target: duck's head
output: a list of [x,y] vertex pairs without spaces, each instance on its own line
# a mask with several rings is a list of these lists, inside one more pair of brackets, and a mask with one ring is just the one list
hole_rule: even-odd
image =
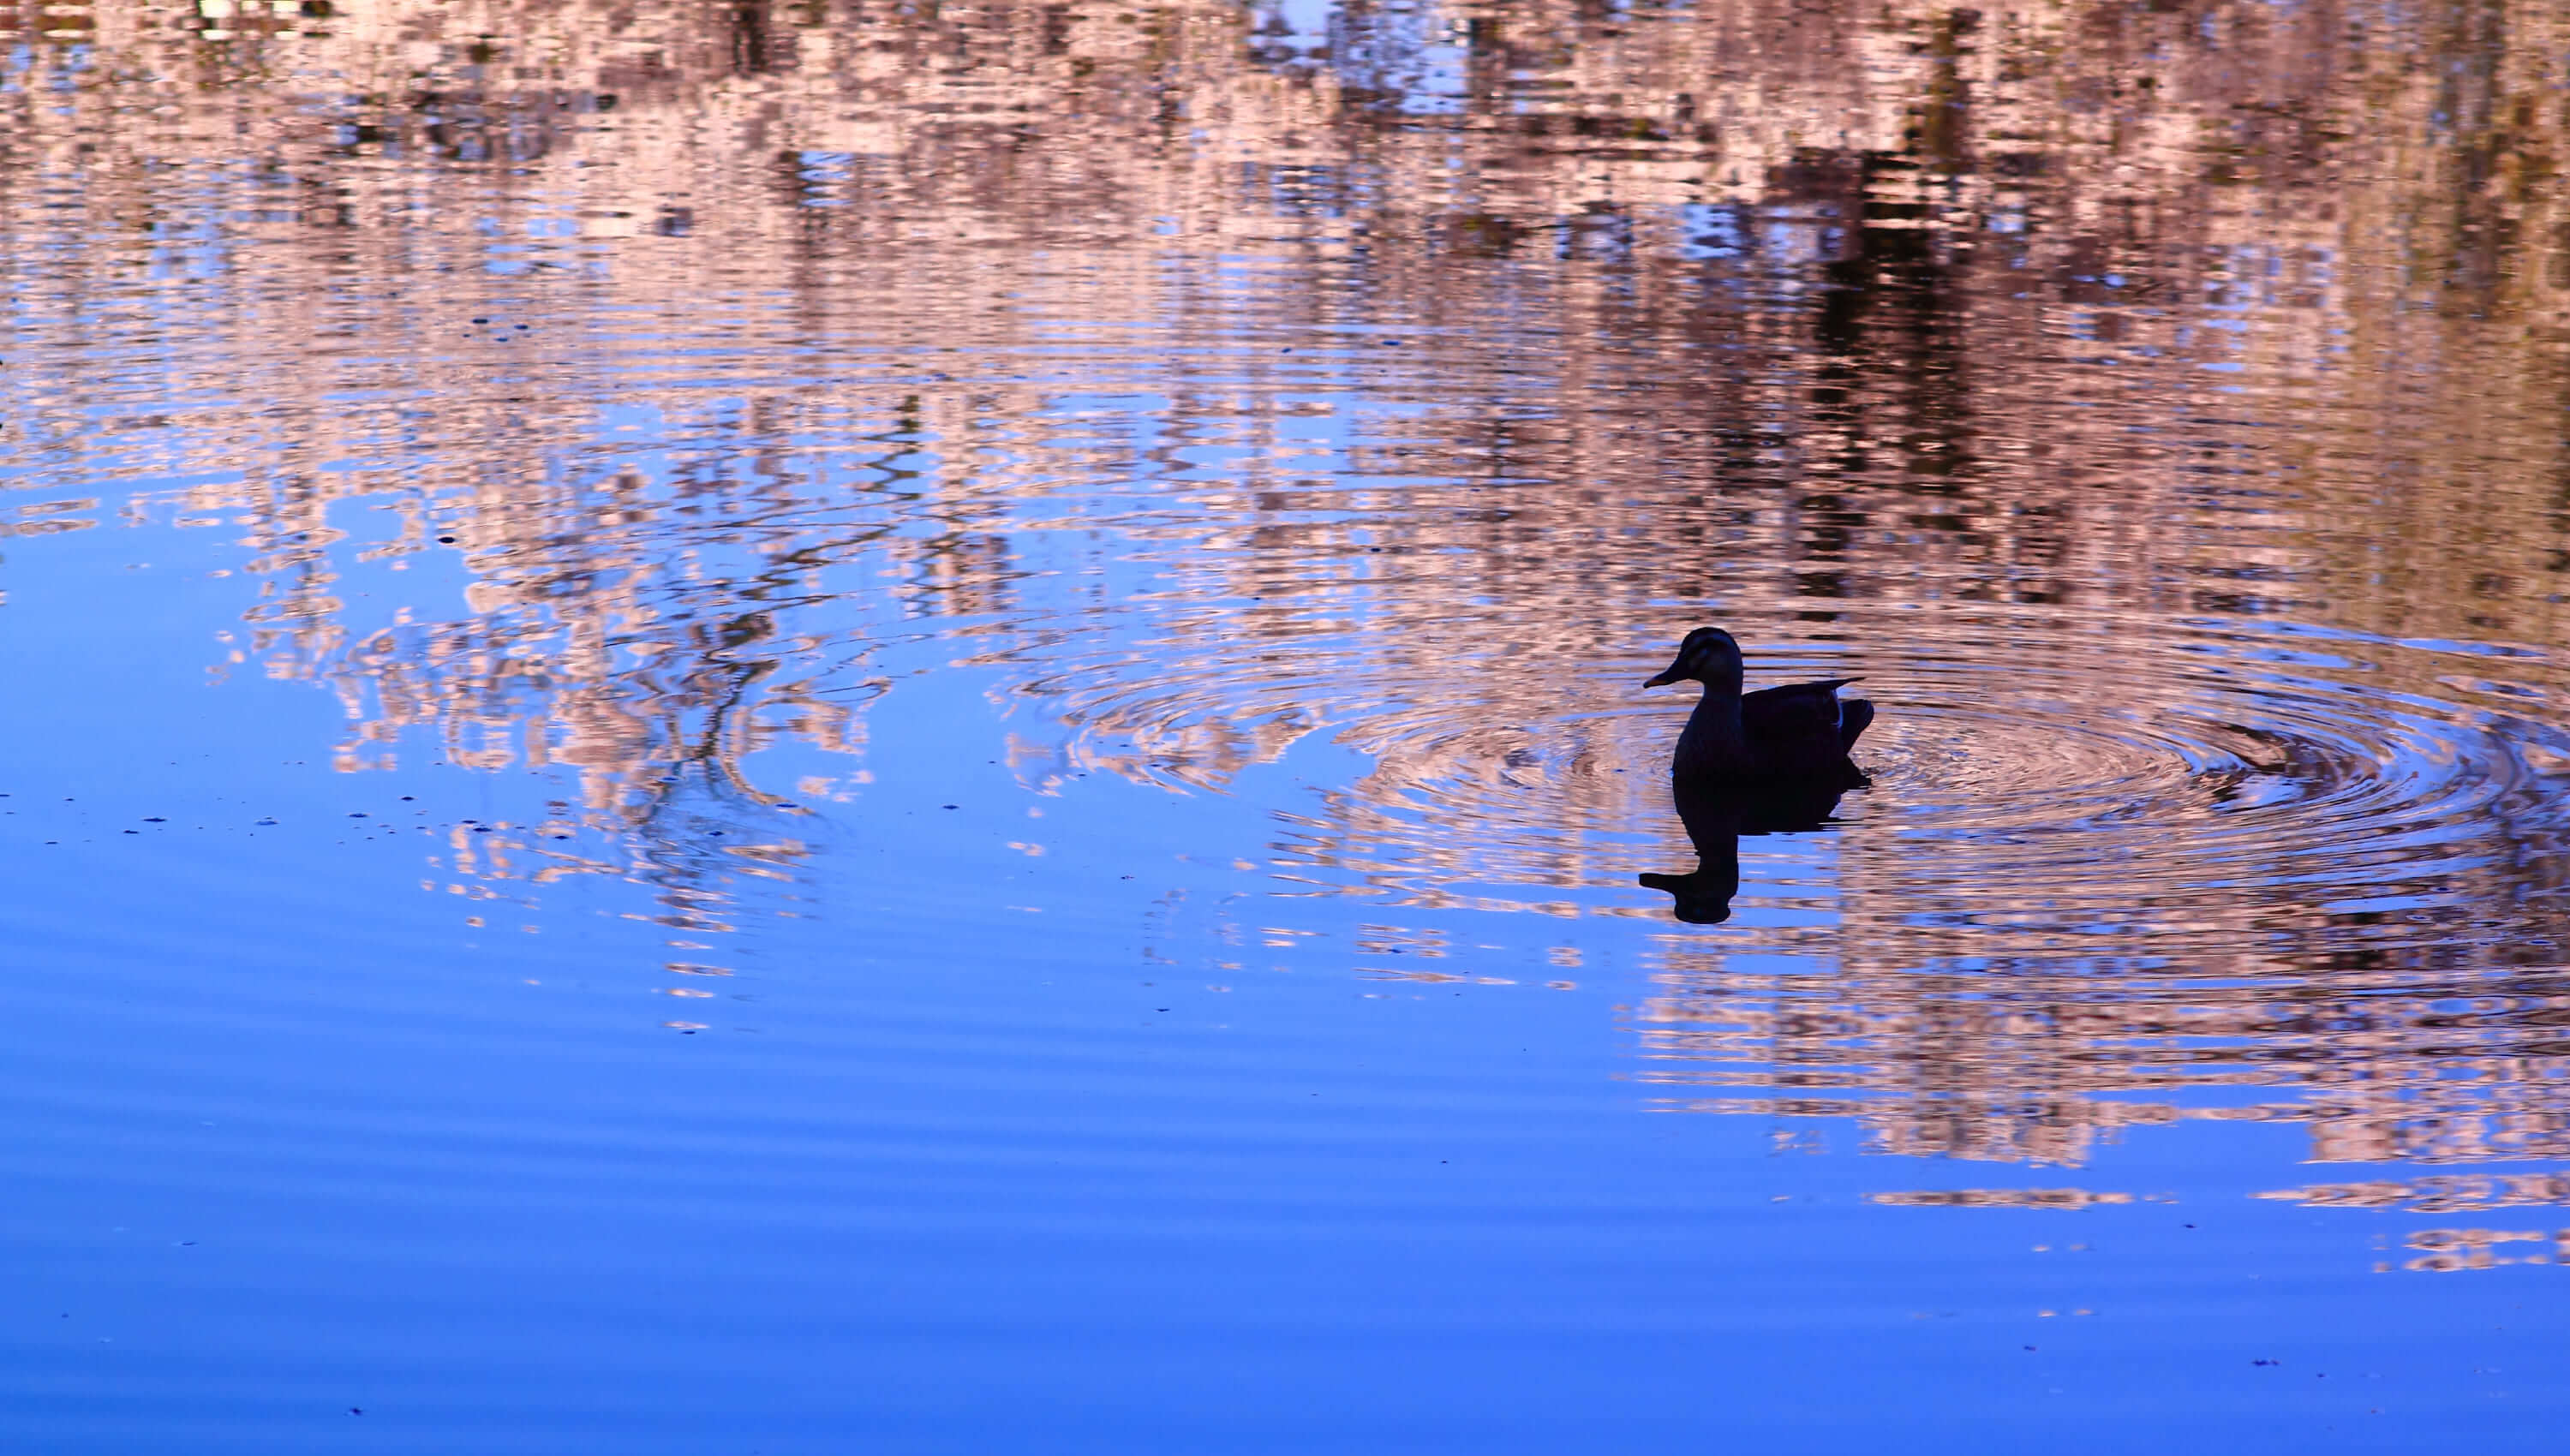
[[1703,627],[1691,631],[1682,642],[1675,658],[1668,668],[1646,681],[1644,687],[1655,687],[1682,680],[1696,680],[1710,683],[1727,680],[1736,682],[1743,674],[1743,655],[1738,643],[1729,632],[1717,627]]

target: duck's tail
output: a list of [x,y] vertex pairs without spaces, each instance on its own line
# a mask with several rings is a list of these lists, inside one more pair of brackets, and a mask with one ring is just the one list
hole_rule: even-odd
[[1874,704],[1864,699],[1842,699],[1840,703],[1840,740],[1843,753],[1851,749],[1859,737],[1875,718]]

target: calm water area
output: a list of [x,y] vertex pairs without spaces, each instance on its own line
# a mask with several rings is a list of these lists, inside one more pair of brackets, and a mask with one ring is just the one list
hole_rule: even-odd
[[[0,958],[18,1008],[0,1079],[0,1445],[21,1453],[1546,1453],[1643,1450],[2558,1451],[2570,1399],[2570,14],[2551,0],[2040,0],[1966,8],[1902,0],[1321,0],[922,4],[866,0],[0,0]],[[1747,644],[1751,685],[1852,676],[1880,711],[1832,821],[1698,850],[1671,805],[1666,765],[1695,688],[1641,685],[1703,623]]]

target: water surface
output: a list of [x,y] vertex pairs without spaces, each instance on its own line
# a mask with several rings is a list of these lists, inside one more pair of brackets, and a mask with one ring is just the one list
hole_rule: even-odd
[[[2570,722],[2563,594],[2570,565],[2570,28],[2546,6],[1199,7],[0,5],[0,850],[21,1029],[8,1068],[0,1428],[45,1451],[1579,1451],[1637,1442],[2416,1450],[2555,1430],[2570,1183]],[[1753,682],[1856,675],[1881,712],[1832,824],[1746,839],[1728,919],[1690,924],[1636,877],[1693,866],[1663,775],[1688,692],[1640,689],[1685,629],[1717,620],[1750,644]]]

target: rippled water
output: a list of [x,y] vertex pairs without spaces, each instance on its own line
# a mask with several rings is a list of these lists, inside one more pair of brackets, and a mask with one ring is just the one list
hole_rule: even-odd
[[[0,1431],[43,1451],[1585,1450],[1629,1441],[2424,1450],[2553,1430],[2570,1187],[2570,28],[2544,6],[1920,8],[554,6],[0,5],[0,841],[21,1022],[8,1070]],[[1853,675],[1880,712],[1830,822],[1743,836],[1720,919],[1637,881],[1697,864],[1665,779],[1689,689],[1642,689],[1686,629],[1713,620],[1750,645],[1752,684]]]

